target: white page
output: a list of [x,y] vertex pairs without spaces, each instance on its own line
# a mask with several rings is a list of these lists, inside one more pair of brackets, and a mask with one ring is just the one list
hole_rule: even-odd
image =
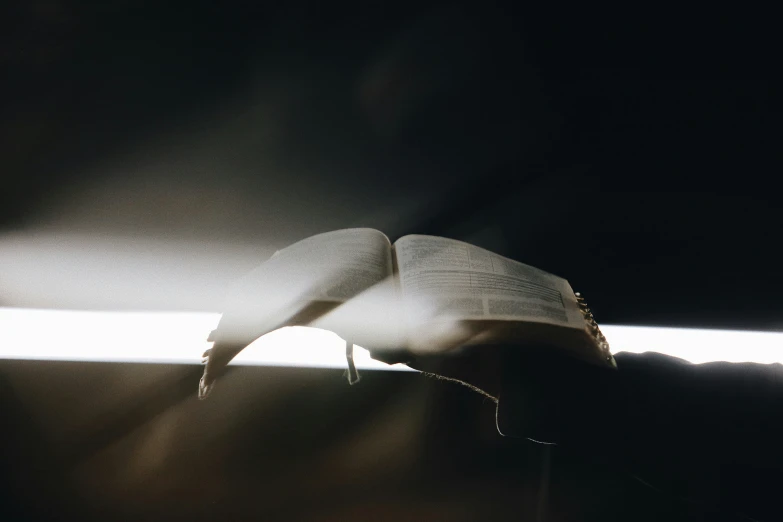
[[390,244],[388,238],[376,229],[357,228],[324,233],[305,239],[277,252],[274,256],[234,284],[227,298],[220,329],[231,331],[232,335],[242,336],[242,332],[254,332],[275,326],[300,309],[305,302],[316,301],[343,302],[389,277],[392,273]]
[[276,253],[270,261],[281,268],[289,277],[293,277],[297,286],[303,283],[307,286],[305,293],[313,299],[329,301],[344,301],[391,275],[391,247],[388,239],[381,231],[365,228],[353,228],[319,234],[300,241]]
[[567,281],[554,275],[463,242],[435,236],[410,235],[402,238],[395,243],[401,291],[408,319],[416,322],[444,318],[460,320],[509,320],[539,322],[584,329],[584,319],[579,311],[573,291]]

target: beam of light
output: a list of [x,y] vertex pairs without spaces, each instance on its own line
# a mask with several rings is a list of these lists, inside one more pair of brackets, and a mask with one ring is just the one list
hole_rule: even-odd
[[[170,363],[195,364],[200,362],[202,352],[212,345],[206,341],[207,334],[217,325],[220,315],[212,313],[75,311],[8,308],[0,308],[0,359],[26,359],[113,362]],[[783,332],[738,331],[601,325],[613,352],[656,352],[681,358],[694,363],[717,361],[769,363],[783,363]],[[335,368],[345,368],[344,343],[336,334],[315,328],[291,327],[273,332],[259,339],[239,355],[231,364]],[[390,366],[372,359],[366,350],[356,347],[355,360],[358,369],[409,370],[404,365]]]
[[52,309],[95,309],[118,308],[129,310],[171,310],[212,311],[217,303],[223,303],[228,286],[256,267],[291,238],[282,238],[260,242],[194,241],[92,233],[84,234],[66,232],[28,231],[0,234],[0,306]]

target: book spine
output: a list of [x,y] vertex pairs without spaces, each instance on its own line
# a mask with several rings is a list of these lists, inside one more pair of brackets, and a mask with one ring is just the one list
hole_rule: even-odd
[[588,332],[593,338],[596,344],[600,350],[607,363],[612,367],[616,367],[616,364],[612,355],[609,344],[607,340],[601,331],[591,311],[581,294],[578,292],[575,294],[579,308],[585,320]]

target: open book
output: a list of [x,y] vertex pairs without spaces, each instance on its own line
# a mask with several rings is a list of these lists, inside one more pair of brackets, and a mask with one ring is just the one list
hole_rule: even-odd
[[615,365],[609,347],[580,296],[575,294],[565,279],[466,243],[441,237],[418,235],[406,235],[392,244],[384,234],[374,229],[360,228],[323,233],[303,240],[277,252],[272,258],[235,283],[228,296],[218,328],[209,336],[214,347],[205,354],[206,367],[198,393],[202,399],[210,392],[215,379],[241,350],[264,334],[285,326],[306,325],[331,330],[347,341],[349,362],[353,343],[368,348],[374,358],[391,363],[405,361],[422,354],[443,351],[472,344],[504,342],[545,344],[598,364]]

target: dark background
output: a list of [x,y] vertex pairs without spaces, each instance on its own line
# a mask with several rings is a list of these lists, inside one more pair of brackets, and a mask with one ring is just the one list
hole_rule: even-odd
[[[762,13],[566,9],[497,5],[431,6],[366,2],[348,6],[193,2],[180,5],[139,2],[35,2],[3,8],[0,103],[0,306],[215,310],[227,283],[281,247],[314,233],[350,226],[374,226],[394,238],[416,231],[463,239],[567,278],[603,323],[779,330],[783,325],[779,241],[782,219],[770,78],[777,67],[769,16]],[[21,488],[3,500],[30,518],[68,508],[100,518],[168,519],[229,513],[232,518],[472,520],[489,508],[496,518],[533,518],[541,470],[539,447],[511,446],[495,435],[491,403],[415,375],[373,374],[360,391],[344,388],[339,372],[242,368],[212,401],[199,405],[189,393],[191,368],[4,362],[1,376],[8,408],[7,478]],[[554,454],[551,519],[710,519],[703,509],[670,498],[591,463]]]

